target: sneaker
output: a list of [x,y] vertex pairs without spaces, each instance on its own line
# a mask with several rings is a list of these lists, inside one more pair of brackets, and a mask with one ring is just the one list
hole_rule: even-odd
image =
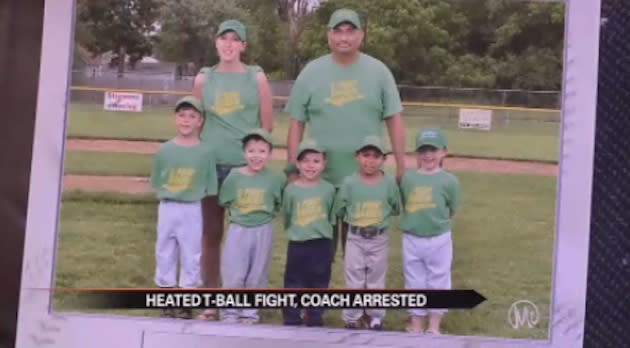
[[369,329],[379,331],[383,329],[383,327],[382,322],[380,318],[372,318],[370,323],[369,325]]
[[345,328],[348,329],[358,329],[360,328],[358,323],[356,322],[346,322],[345,324]]
[[232,324],[237,323],[239,322],[239,318],[236,316],[222,316],[221,318],[221,322]]
[[427,329],[425,332],[426,334],[433,335],[441,335],[441,332],[436,330],[431,330]]
[[192,309],[188,308],[182,308],[184,309],[179,309],[175,310],[174,315],[176,318],[183,319],[191,319],[193,318]]
[[170,308],[166,308],[162,309],[162,314],[161,312],[160,317],[165,318],[174,318],[175,316],[174,309]]

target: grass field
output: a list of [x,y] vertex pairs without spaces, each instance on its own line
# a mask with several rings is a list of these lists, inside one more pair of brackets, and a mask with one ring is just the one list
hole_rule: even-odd
[[152,155],[132,153],[89,152],[85,151],[67,151],[64,165],[66,174],[89,175],[111,175],[134,176],[149,176],[151,169],[153,159]]
[[[469,173],[457,173],[462,183],[463,210],[455,219],[454,244],[453,287],[458,288],[474,288],[489,299],[472,311],[452,310],[445,319],[444,332],[458,335],[476,335],[541,339],[547,337],[551,283],[552,249],[554,232],[555,178],[518,175],[500,175]],[[151,196],[129,196],[118,194],[92,194],[70,193],[65,195],[62,208],[61,228],[57,264],[56,287],[153,287],[154,247],[155,235],[156,203]],[[514,330],[507,324],[507,314],[511,303],[524,299],[532,301],[541,309],[542,319],[537,328]],[[282,287],[287,239],[277,218],[275,222],[276,232],[269,286]],[[390,261],[387,286],[392,288],[403,287],[400,247],[400,232],[396,229],[392,234]],[[77,307],[77,300],[72,293],[57,293],[54,306],[56,310],[87,310]],[[385,322],[388,329],[403,330],[407,314],[403,310],[390,310]],[[334,265],[332,287],[343,287],[342,263],[339,255]],[[325,317],[329,326],[341,327],[340,311],[329,311]],[[263,321],[267,323],[280,323],[280,311],[265,311]],[[127,161],[137,163],[137,167],[128,167],[128,174],[146,170],[146,164],[131,155]],[[151,311],[114,311],[120,314],[152,316],[158,314]],[[70,156],[68,169],[83,162]],[[284,163],[276,161],[270,163],[275,170],[281,168]],[[90,168],[96,173],[107,167],[107,162],[101,168]]]
[[[559,123],[550,121],[558,118],[557,114],[544,113],[532,111],[528,112],[496,111],[492,131],[466,130],[457,128],[457,118],[456,109],[415,107],[405,109],[407,150],[412,151],[416,132],[421,128],[429,126],[438,126],[444,129],[449,139],[449,151],[453,154],[467,156],[530,160],[557,161],[559,152]],[[68,137],[118,138],[127,139],[160,140],[172,137],[174,133],[170,109],[163,107],[148,109],[141,113],[108,112],[103,110],[101,105],[71,104],[69,110]],[[278,114],[275,119],[274,142],[280,146],[285,146],[288,123],[287,114]]]

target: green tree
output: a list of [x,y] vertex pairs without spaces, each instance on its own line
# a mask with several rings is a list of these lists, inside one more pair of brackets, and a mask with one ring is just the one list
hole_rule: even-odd
[[95,54],[99,54],[109,51],[115,52],[119,75],[124,74],[125,62],[125,57],[129,55],[129,62],[132,67],[145,56],[152,54],[152,35],[157,14],[155,0],[101,0],[97,1],[83,0],[77,0],[77,39],[88,49]]
[[160,0],[160,11],[159,15],[160,31],[157,39],[156,50],[161,60],[176,62],[183,66],[189,63],[194,63],[196,69],[202,66],[215,64],[218,59],[215,47],[215,37],[219,24],[226,19],[232,18],[240,20],[247,24],[248,12],[238,6],[238,2],[227,0],[181,0],[177,2],[169,0]]
[[400,83],[430,84],[438,79],[453,59],[451,52],[461,45],[459,38],[463,37],[466,29],[466,19],[446,2],[434,0],[409,0],[405,1],[389,0],[338,0],[324,2],[315,15],[310,18],[308,28],[301,39],[300,54],[303,63],[315,56],[328,52],[327,42],[325,37],[326,25],[329,17],[336,8],[349,7],[357,10],[363,19],[365,35],[363,51],[378,58],[388,65]]

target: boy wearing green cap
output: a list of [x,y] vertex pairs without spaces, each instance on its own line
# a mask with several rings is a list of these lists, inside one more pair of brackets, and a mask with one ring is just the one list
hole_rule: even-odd
[[[384,147],[380,138],[376,136],[367,136],[356,151],[356,160],[359,165],[359,171],[345,178],[336,197],[335,210],[338,216],[349,225],[345,248],[344,269],[346,287],[353,289],[384,289],[388,265],[389,230],[391,217],[399,214],[401,206],[400,195],[395,177],[385,173],[382,169],[387,152]],[[342,311],[342,316],[347,328],[358,328],[360,320],[364,314],[363,309],[347,309]],[[369,328],[376,330],[382,329],[382,321],[385,315],[385,310],[379,309],[368,309],[364,311],[370,319]]]
[[[403,211],[400,223],[400,227],[403,232],[403,265],[406,289],[451,289],[452,240],[451,235],[453,215],[460,209],[460,187],[458,179],[453,174],[441,168],[441,163],[447,153],[447,140],[442,131],[436,128],[420,130],[416,139],[416,152],[418,169],[406,172],[401,183],[401,190],[403,201]],[[411,332],[424,332],[425,319],[428,313],[428,326],[425,332],[439,335],[442,316],[446,313],[445,309],[426,310],[414,309],[409,311],[411,315],[411,322],[407,329]]]
[[[272,220],[282,204],[282,192],[286,181],[284,176],[266,167],[272,148],[271,134],[263,129],[254,129],[241,139],[246,165],[230,171],[220,189],[219,204],[228,210],[230,224],[228,229],[221,260],[221,274],[223,288],[267,288],[273,240],[273,229]],[[254,323],[260,321],[257,309],[227,309],[222,312],[222,320],[230,322]]]
[[[198,288],[201,284],[200,266],[202,227],[202,218],[200,201],[205,197],[217,195],[217,180],[215,162],[212,149],[200,143],[199,133],[204,120],[202,103],[194,97],[188,95],[177,102],[175,108],[175,124],[178,134],[173,139],[161,144],[155,156],[150,177],[150,184],[160,202],[158,210],[157,237],[155,249],[156,257],[155,283],[161,288],[171,288],[177,285],[177,271],[178,257],[180,262],[179,288]],[[164,310],[164,316],[191,318],[191,310]]]
[[[284,283],[285,288],[328,288],[331,276],[332,252],[332,241],[334,218],[333,208],[335,193],[334,186],[321,178],[321,174],[325,166],[326,156],[324,149],[316,142],[312,140],[305,140],[298,146],[297,163],[300,175],[298,179],[287,185],[283,195],[283,210],[285,228],[288,233],[288,243]],[[300,315],[300,309],[286,308],[283,311],[283,321],[285,325],[300,325],[304,322]],[[307,326],[323,326],[323,309],[307,309],[305,319]]]

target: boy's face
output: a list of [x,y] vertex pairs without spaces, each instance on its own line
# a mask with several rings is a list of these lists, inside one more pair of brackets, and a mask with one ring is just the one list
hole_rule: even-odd
[[251,139],[245,144],[244,151],[245,158],[248,166],[252,171],[257,172],[264,168],[270,156],[271,151],[271,147],[268,143],[261,139],[254,138]]
[[437,148],[433,146],[422,146],[416,151],[417,157],[417,161],[418,167],[428,171],[434,170],[438,168],[442,160],[446,155],[446,150]]
[[175,116],[175,123],[178,133],[183,136],[189,136],[198,134],[203,124],[203,117],[198,111],[193,108],[189,107],[181,107],[176,111]]
[[366,147],[358,152],[356,156],[358,162],[362,173],[368,175],[373,175],[378,173],[381,169],[385,161],[385,157],[383,153],[376,149],[370,147]]
[[301,174],[305,179],[310,180],[315,180],[319,178],[325,167],[325,157],[323,153],[309,151],[304,153],[301,158],[297,163],[297,166]]

